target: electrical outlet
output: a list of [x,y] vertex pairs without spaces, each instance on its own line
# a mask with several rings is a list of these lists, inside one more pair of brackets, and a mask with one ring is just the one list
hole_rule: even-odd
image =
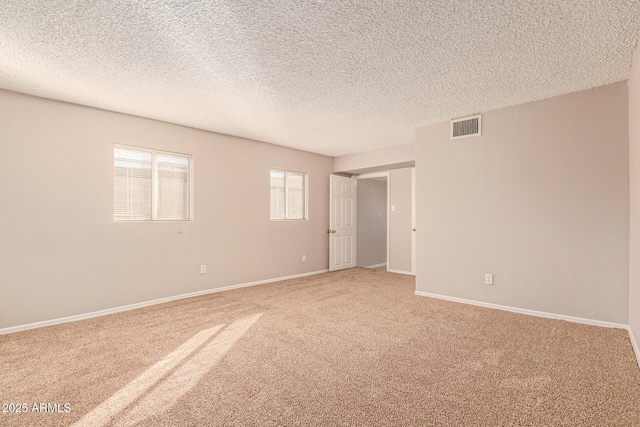
[[489,285],[493,285],[493,275],[491,274],[485,274],[485,284]]
[[206,265],[201,265],[200,268],[200,274],[206,274]]
[[306,254],[303,254],[302,257],[302,262],[306,262]]

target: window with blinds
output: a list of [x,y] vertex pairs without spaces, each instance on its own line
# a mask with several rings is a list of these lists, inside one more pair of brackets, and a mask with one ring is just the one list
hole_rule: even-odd
[[191,157],[187,155],[163,152],[144,148],[121,146],[114,146],[114,221],[190,220],[190,175]]
[[270,169],[270,218],[273,220],[302,220],[307,219],[307,173],[293,172],[284,170]]

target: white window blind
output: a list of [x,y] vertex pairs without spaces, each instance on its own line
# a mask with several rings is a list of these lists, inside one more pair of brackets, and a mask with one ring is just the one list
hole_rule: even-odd
[[114,220],[118,221],[155,220],[190,220],[190,156],[177,154],[160,152],[153,150],[128,147],[114,146]]
[[189,158],[182,156],[157,153],[156,157],[158,190],[157,213],[157,219],[170,220],[184,220],[189,218]]
[[307,174],[282,170],[272,169],[270,172],[270,218],[273,220],[282,220],[286,219],[293,220],[299,220],[306,219],[307,213],[306,205],[307,201]]
[[285,219],[285,172],[278,170],[271,170],[271,188],[270,193],[271,219]]
[[114,147],[114,220],[152,220],[152,153],[118,147]]

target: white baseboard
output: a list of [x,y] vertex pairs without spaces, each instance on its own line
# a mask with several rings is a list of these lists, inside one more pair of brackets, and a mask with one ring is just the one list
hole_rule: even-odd
[[639,368],[640,366],[640,347],[639,347],[632,329],[629,326],[628,330],[630,339],[636,358]]
[[[418,291],[416,291],[415,295],[423,296],[450,301],[473,305],[506,311],[540,317],[567,321],[610,328],[625,329],[629,330],[628,325],[577,317],[539,311],[514,307],[494,304],[448,296]],[[636,355],[638,355],[638,351],[636,349]]]
[[385,263],[381,263],[379,264],[371,265],[364,267],[367,268],[378,268],[388,265]]
[[199,291],[162,298],[123,306],[98,311],[54,319],[5,328],[0,329],[0,335],[48,326],[63,323],[77,321],[106,315],[164,303],[176,300],[199,296],[214,293],[241,288],[276,282],[299,278],[325,273],[330,270],[327,269],[318,271],[258,281]]
[[388,269],[387,270],[388,272],[400,274],[406,275],[410,275],[415,276],[411,271],[398,270]]

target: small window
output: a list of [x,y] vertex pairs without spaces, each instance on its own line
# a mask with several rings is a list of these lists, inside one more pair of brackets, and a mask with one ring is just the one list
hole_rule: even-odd
[[270,220],[302,220],[307,219],[307,174],[303,173],[274,169],[270,169]]
[[114,146],[114,221],[140,221],[169,220],[184,221],[191,219],[190,208],[191,196],[190,191],[191,157],[188,155],[164,152],[143,148],[123,146]]

